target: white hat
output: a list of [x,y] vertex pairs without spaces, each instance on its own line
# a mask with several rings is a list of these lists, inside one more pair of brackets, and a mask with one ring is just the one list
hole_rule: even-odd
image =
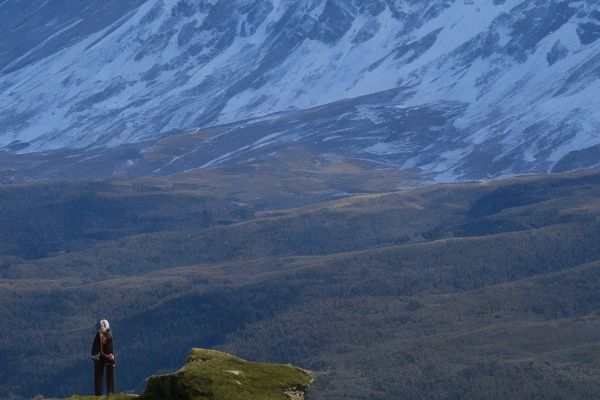
[[104,332],[108,331],[110,328],[109,322],[105,319],[104,319],[100,321],[100,330]]

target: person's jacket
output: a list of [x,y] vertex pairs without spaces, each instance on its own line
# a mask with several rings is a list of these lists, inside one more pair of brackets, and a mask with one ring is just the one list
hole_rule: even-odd
[[[114,341],[110,330],[105,334],[107,337],[106,343],[102,347],[103,353],[108,354],[114,353]],[[100,353],[100,331],[98,331],[95,337],[92,348],[91,353],[92,356],[96,355]]]

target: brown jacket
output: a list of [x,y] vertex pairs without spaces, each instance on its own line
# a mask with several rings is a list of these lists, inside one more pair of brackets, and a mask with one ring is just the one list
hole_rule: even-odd
[[100,348],[101,348],[100,344],[101,336],[102,335],[104,340],[102,346],[103,353],[108,354],[114,354],[114,342],[112,334],[110,330],[103,335],[99,330],[96,334],[91,351],[91,355],[96,355],[100,353]]

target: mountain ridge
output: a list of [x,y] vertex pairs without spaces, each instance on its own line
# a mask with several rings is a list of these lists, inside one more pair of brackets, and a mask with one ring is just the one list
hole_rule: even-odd
[[[578,164],[570,159],[599,145],[597,108],[599,35],[600,17],[591,0],[578,2],[555,0],[541,5],[532,0],[516,0],[491,2],[431,0],[425,2],[381,0],[367,3],[353,0],[285,1],[218,0],[195,4],[184,0],[149,0],[143,3],[130,1],[109,12],[109,5],[96,11],[113,25],[97,24],[100,33],[78,32],[62,47],[43,42],[44,53],[15,69],[1,73],[0,143],[8,150],[30,151],[91,146],[109,147],[159,138],[170,132],[219,125],[294,109],[300,110],[393,89],[401,94],[377,112],[365,111],[375,123],[396,118],[392,104],[402,108],[444,107],[449,101],[464,104],[464,112],[433,130],[396,131],[393,125],[387,127],[390,136],[360,147],[362,152],[382,152],[403,157],[405,152],[419,154],[400,163],[402,169],[414,168],[446,180],[470,177],[478,162],[491,158],[491,176],[548,171]],[[42,10],[47,19],[62,18],[69,33],[83,3],[66,17]],[[599,159],[592,155],[585,158],[584,167],[598,166]],[[0,14],[8,18],[6,8],[15,5],[9,0],[0,5]],[[425,145],[414,144],[415,136]]]

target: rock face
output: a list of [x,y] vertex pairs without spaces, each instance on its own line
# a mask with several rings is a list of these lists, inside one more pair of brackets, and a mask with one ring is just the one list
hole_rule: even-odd
[[[456,0],[203,0],[58,1],[27,6],[17,0],[0,2],[0,33],[6,38],[0,46],[0,148],[10,151],[30,151],[91,146],[102,147],[149,140],[177,130],[218,125],[293,109],[298,110],[394,89],[399,93],[392,106],[369,112],[374,122],[398,118],[395,108],[442,108],[449,104],[450,118],[435,129],[415,129],[408,132],[386,127],[391,137],[361,147],[366,151],[394,154],[419,153],[419,157],[401,165],[437,174],[447,179],[472,175],[469,170],[485,159],[493,164],[485,174],[492,176],[525,172],[561,170],[599,165],[600,156],[587,157],[583,165],[572,157],[600,144],[600,98],[600,18],[595,1],[537,0],[476,1]],[[463,106],[462,112],[455,116],[456,103]],[[355,140],[352,150],[362,146]]]
[[184,367],[173,374],[155,376],[150,378],[145,392],[141,395],[141,399],[146,400],[278,400],[288,398],[292,400],[303,400],[305,391],[313,379],[312,374],[304,370],[288,365],[279,365],[251,363],[225,353],[209,350],[193,349],[188,358]]

